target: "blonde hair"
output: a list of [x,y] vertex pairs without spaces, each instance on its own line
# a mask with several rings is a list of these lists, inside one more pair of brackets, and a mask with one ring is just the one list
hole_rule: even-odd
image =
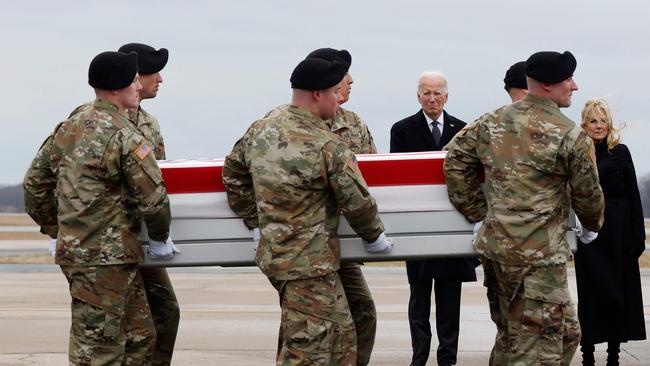
[[589,120],[600,114],[604,117],[608,126],[608,133],[606,139],[608,150],[611,150],[622,141],[618,133],[625,128],[625,124],[621,122],[620,127],[616,128],[613,125],[613,120],[611,111],[605,99],[601,98],[596,99],[592,99],[587,101],[581,113],[581,118],[582,120],[581,125],[584,129]]

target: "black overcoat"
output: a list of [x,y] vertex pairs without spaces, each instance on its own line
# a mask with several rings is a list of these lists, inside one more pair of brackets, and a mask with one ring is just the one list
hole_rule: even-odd
[[[391,127],[390,153],[407,152],[439,151],[467,124],[443,111],[444,117],[443,132],[438,145],[435,144],[430,128],[424,116],[424,112],[420,110],[415,114],[397,122]],[[447,277],[455,277],[462,281],[476,281],[475,268],[478,261],[474,258],[437,258],[424,260],[406,260],[407,274],[409,281],[423,279],[432,279]]]
[[578,293],[578,312],[582,333],[582,344],[592,344],[613,341],[641,340],[646,338],[641,285],[638,259],[645,249],[645,233],[643,215],[634,167],[628,148],[621,144],[616,145],[612,150],[608,150],[605,142],[596,144],[596,155],[600,182],[605,198],[605,220],[596,240],[589,244],[578,243],[578,250],[575,257],[576,274]]

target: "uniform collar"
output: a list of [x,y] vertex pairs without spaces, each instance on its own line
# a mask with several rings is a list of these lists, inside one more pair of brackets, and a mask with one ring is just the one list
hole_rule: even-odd
[[108,101],[102,100],[95,100],[93,103],[93,107],[104,110],[114,113],[117,113],[123,116],[128,119],[129,115],[128,117],[127,111],[119,111],[119,108],[114,104]]
[[330,127],[331,131],[337,131],[343,129],[349,129],[350,125],[345,117],[345,112],[347,111],[341,107],[340,106],[337,110],[336,114],[332,120],[331,121],[331,125]]
[[140,106],[139,105],[138,108],[132,109],[127,109],[127,113],[129,117],[129,119],[137,125],[138,121],[138,117],[141,110]]
[[545,105],[557,108],[559,108],[557,104],[552,100],[548,98],[541,97],[532,95],[531,94],[527,94],[522,100],[526,102]]
[[144,118],[139,118],[142,116],[146,115],[146,111],[143,110],[139,104],[138,108],[134,109],[127,109],[127,113],[129,120],[135,124],[137,126],[139,126],[144,120]]
[[119,108],[114,104],[108,101],[102,100],[96,100],[93,102],[93,106],[98,108],[107,110],[115,112],[119,112]]
[[316,127],[327,130],[330,130],[330,126],[327,121],[315,116],[308,110],[300,108],[296,106],[290,105],[288,109],[288,112],[297,116],[301,119],[305,119],[313,121],[313,123]]

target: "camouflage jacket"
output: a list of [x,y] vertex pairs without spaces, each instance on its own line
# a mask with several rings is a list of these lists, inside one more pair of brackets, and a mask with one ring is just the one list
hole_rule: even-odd
[[367,126],[363,120],[355,113],[346,109],[339,107],[330,127],[330,130],[342,138],[343,141],[347,143],[350,149],[356,154],[373,154],[378,153],[372,137]]
[[[166,156],[164,142],[162,135],[160,131],[160,126],[158,120],[153,116],[140,107],[137,109],[131,109],[127,110],[127,114],[130,121],[135,125],[145,138],[147,141],[151,142],[154,149],[154,153],[157,160],[165,160]],[[91,101],[78,107],[70,114],[68,118],[72,118],[76,115],[82,112],[87,111],[94,105]]]
[[278,280],[290,280],[321,276],[338,270],[340,263],[340,244],[337,231],[341,212],[359,236],[368,241],[374,241],[384,231],[375,200],[370,195],[352,152],[338,137],[329,131],[325,120],[314,118],[310,112],[292,106],[255,122],[236,144],[224,164],[223,179],[231,209],[242,217],[249,228],[260,226],[261,237],[256,256],[256,263],[268,277]]
[[[127,115],[129,119],[148,142],[150,142],[154,149],[154,155],[157,160],[164,160],[166,157],[164,142],[161,134],[158,120],[139,106],[137,109],[127,109]],[[133,216],[138,223],[134,230],[141,231],[141,222],[139,210],[137,197],[128,197],[125,203],[126,210]],[[87,111],[94,106],[92,102],[81,105],[72,112],[68,118],[72,118],[82,112]]]
[[[339,107],[334,118],[326,122],[330,130],[341,138],[355,154],[376,154],[377,150],[372,137],[368,128],[364,121],[354,112]],[[289,108],[288,104],[277,107],[267,113],[265,118],[273,116],[281,112],[285,112]]]
[[160,131],[160,126],[158,120],[153,116],[140,107],[137,109],[129,109],[128,112],[129,119],[134,123],[140,132],[144,135],[145,139],[153,144],[154,148],[154,153],[157,160],[165,160],[166,156],[164,142],[162,135]]
[[[127,209],[128,201],[138,202],[139,213],[147,225],[150,237],[155,240],[165,240],[168,235],[171,218],[168,199],[160,171],[153,155],[153,148],[126,117],[111,103],[96,101],[87,110],[81,111],[59,125],[42,146],[26,175],[24,184],[26,209],[40,226],[52,225],[52,217],[57,217],[58,235],[56,263],[62,265],[88,266],[133,263],[142,262],[143,252],[138,240],[140,223],[139,217]],[[49,160],[49,174],[46,166]]]
[[[448,152],[444,167],[449,197],[454,206],[471,222],[485,220],[475,244],[476,250],[484,256],[506,265],[519,266],[562,264],[573,257],[565,237],[570,204],[586,228],[596,232],[602,225],[604,201],[602,191],[599,185],[592,141],[583,130],[562,114],[556,104],[548,99],[529,95],[522,100],[486,114],[464,128],[447,146]],[[478,171],[483,164],[485,172],[485,195],[481,192]]]
[[[50,155],[51,151],[53,134],[50,134],[42,144],[31,164],[24,178],[23,185],[25,210],[34,220],[40,227],[40,232],[56,239],[58,234],[57,207],[57,201],[55,193],[57,179],[51,168]],[[56,128],[60,126],[60,122]]]

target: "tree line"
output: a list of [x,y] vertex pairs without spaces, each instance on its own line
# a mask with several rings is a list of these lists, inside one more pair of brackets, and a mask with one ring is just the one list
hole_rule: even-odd
[[16,185],[0,186],[0,212],[11,213],[15,213],[24,212],[23,189],[21,184]]

